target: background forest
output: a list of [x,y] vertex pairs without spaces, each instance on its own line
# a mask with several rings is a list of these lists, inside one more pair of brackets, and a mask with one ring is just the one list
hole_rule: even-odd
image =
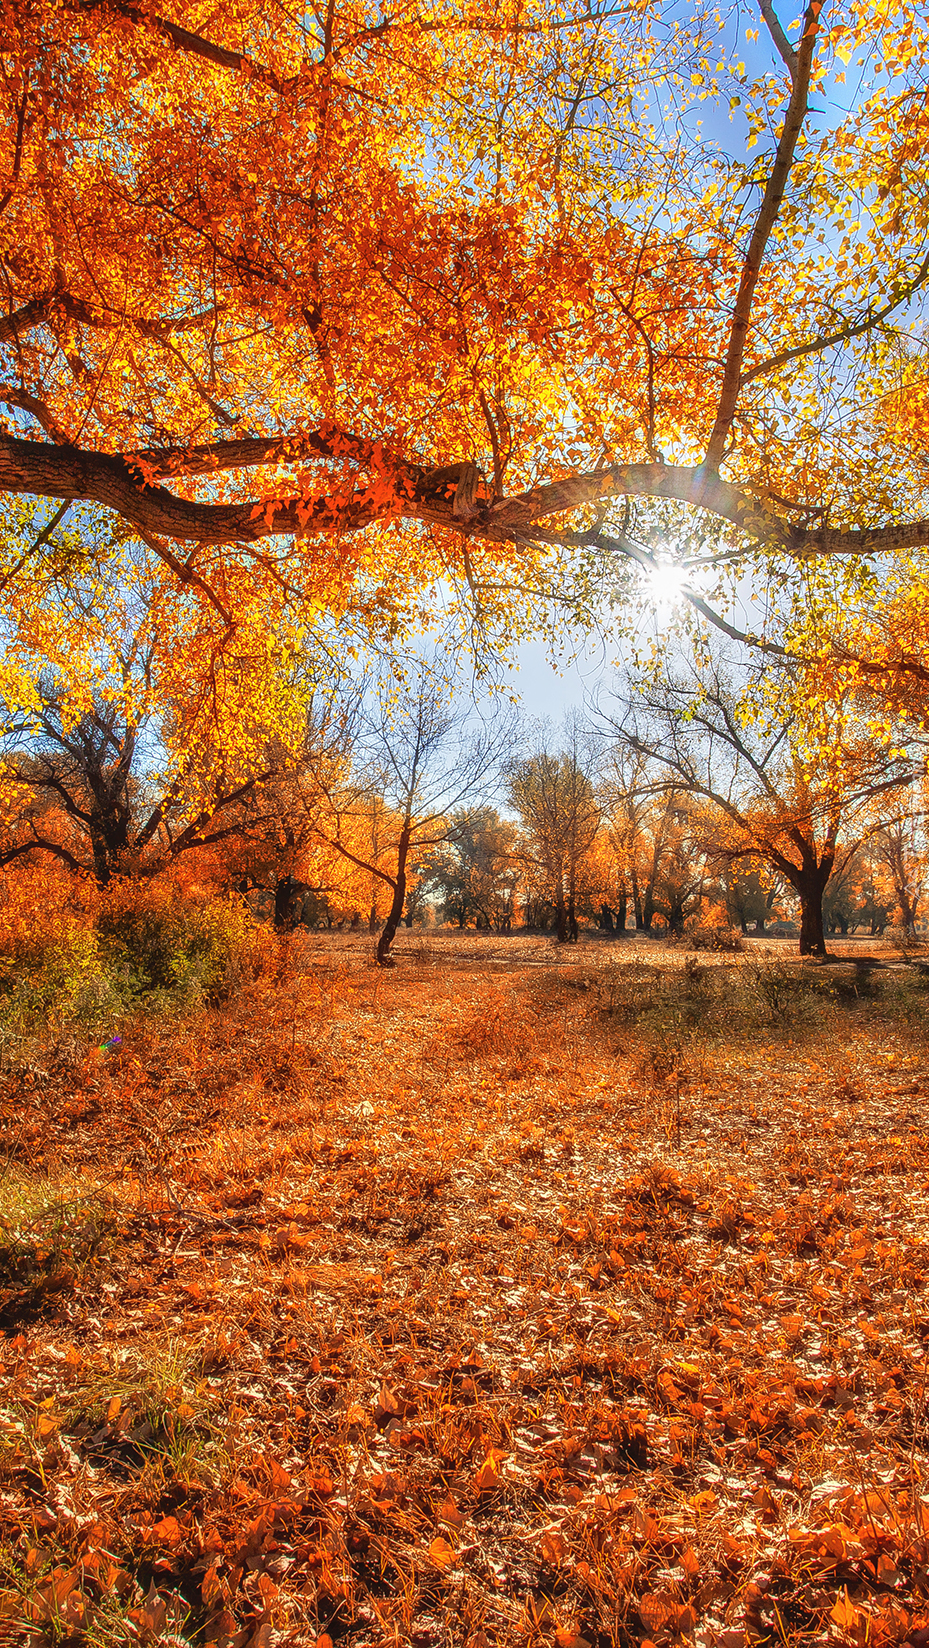
[[[198,745],[171,776],[156,705],[130,716],[115,694],[69,710],[62,684],[48,668],[34,677],[38,709],[9,724],[3,783],[4,946],[3,1009],[8,1033],[27,1033],[52,1015],[96,1031],[135,1011],[187,1008],[231,986],[259,937],[255,922],[292,930],[369,932],[378,962],[390,964],[397,930],[441,926],[506,935],[523,928],[574,941],[580,934],[665,936],[696,949],[738,949],[741,934],[795,935],[801,954],[825,956],[827,934],[891,932],[901,950],[916,944],[926,863],[924,753],[918,727],[894,729],[893,742],[876,736],[860,713],[835,707],[815,759],[792,703],[798,671],[786,665],[776,691],[708,654],[699,667],[681,660],[678,673],[623,677],[587,721],[534,729],[499,700],[475,707],[436,654],[399,660],[359,683],[339,680],[331,663],[306,697],[305,738],[295,747],[252,725],[253,750],[227,779],[215,752]],[[215,763],[206,801],[197,768]],[[146,665],[129,656],[123,678]]]

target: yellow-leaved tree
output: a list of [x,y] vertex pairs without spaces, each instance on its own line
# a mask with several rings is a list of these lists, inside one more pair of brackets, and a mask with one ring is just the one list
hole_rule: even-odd
[[[435,590],[487,633],[516,634],[554,590],[583,613],[617,580],[617,566],[661,560],[650,521],[706,545],[685,563],[757,551],[784,570],[818,557],[874,566],[896,555],[904,625],[910,571],[929,541],[925,446],[926,357],[916,328],[927,280],[926,81],[929,27],[921,5],[813,0],[782,16],[765,0],[748,64],[737,18],[698,1],[685,17],[664,0],[593,9],[583,0],[487,0],[468,10],[441,0],[427,11],[347,0],[296,12],[274,0],[238,0],[209,13],[194,0],[86,0],[78,5],[8,0],[0,40],[1,490],[39,500],[0,572],[7,606],[27,598],[34,566],[60,546],[67,511],[96,505],[126,521],[178,592],[196,645],[184,666],[210,680],[217,655],[274,617],[300,628],[320,613],[357,613],[392,637]],[[873,661],[896,680],[901,650],[893,640]]]

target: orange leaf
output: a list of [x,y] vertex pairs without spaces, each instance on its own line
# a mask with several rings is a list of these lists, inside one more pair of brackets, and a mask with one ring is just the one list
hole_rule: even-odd
[[453,1529],[460,1529],[466,1520],[465,1515],[459,1510],[451,1496],[448,1496],[441,1504],[435,1507],[435,1516],[437,1521]]
[[646,1629],[651,1632],[658,1632],[667,1624],[676,1618],[678,1609],[676,1600],[668,1593],[646,1594],[640,1601],[638,1609],[639,1616]]
[[430,1558],[440,1570],[445,1571],[453,1565],[456,1553],[452,1545],[441,1536],[437,1536],[430,1544],[428,1550]]
[[840,1629],[848,1630],[856,1628],[859,1622],[859,1612],[851,1601],[846,1587],[831,1610],[829,1616]]
[[170,1516],[166,1516],[152,1526],[151,1533],[151,1539],[161,1545],[172,1546],[180,1544],[184,1537],[183,1532],[176,1518]]
[[491,1451],[473,1480],[473,1488],[479,1493],[491,1492],[499,1488],[501,1484],[501,1476],[498,1460]]

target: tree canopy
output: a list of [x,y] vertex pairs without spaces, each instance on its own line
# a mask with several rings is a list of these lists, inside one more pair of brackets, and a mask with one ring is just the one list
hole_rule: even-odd
[[[924,346],[913,326],[928,279],[926,173],[928,22],[916,4],[821,4],[781,18],[762,0],[759,41],[709,4],[489,1],[473,8],[339,0],[295,13],[272,0],[236,0],[217,11],[179,0],[158,11],[145,0],[10,0],[0,54],[2,259],[0,488],[9,495],[104,507],[129,524],[222,640],[266,602],[311,615],[364,603],[393,622],[424,590],[455,587],[484,621],[508,620],[567,576],[576,594],[620,560],[654,558],[633,530],[643,501],[711,525],[710,557],[754,546],[787,557],[908,555],[929,545],[924,434],[928,401]],[[49,518],[26,510],[3,577],[21,584]],[[844,115],[836,103],[847,66],[854,81]]]

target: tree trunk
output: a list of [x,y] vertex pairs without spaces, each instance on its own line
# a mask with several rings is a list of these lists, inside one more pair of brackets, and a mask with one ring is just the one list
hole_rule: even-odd
[[635,929],[638,933],[644,930],[643,912],[640,888],[637,875],[633,872],[632,881],[633,905]]
[[285,930],[292,926],[291,905],[293,878],[288,874],[277,882],[275,892],[274,921],[275,928],[279,930]]
[[655,908],[652,885],[648,884],[642,906],[641,930],[648,934],[651,934],[655,912]]
[[567,943],[568,932],[567,919],[567,913],[562,889],[559,887],[557,895],[555,919],[555,926],[558,943]]
[[625,886],[618,899],[615,918],[615,930],[623,934],[626,930],[628,910],[628,895]]
[[376,959],[379,966],[393,965],[393,960],[390,954],[391,948],[401,920],[407,887],[406,865],[408,860],[411,830],[406,824],[400,834],[397,850],[397,865],[396,876],[393,882],[393,895],[389,912],[380,936],[376,951]]
[[826,947],[822,906],[823,886],[817,877],[815,883],[808,883],[797,889],[799,895],[801,908],[801,921],[799,947],[800,955],[826,957]]
[[610,933],[614,932],[614,922],[613,915],[608,905],[604,903],[601,906],[600,926],[603,930]]
[[94,877],[99,887],[103,888],[109,885],[116,856],[103,821],[97,816],[91,815],[89,830],[94,868]]
[[904,930],[912,936],[916,934],[916,914],[920,895],[918,890],[911,894],[907,888],[900,886],[896,890],[901,922]]
[[684,912],[683,903],[670,902],[667,917],[668,929],[673,935],[682,936],[684,927]]

